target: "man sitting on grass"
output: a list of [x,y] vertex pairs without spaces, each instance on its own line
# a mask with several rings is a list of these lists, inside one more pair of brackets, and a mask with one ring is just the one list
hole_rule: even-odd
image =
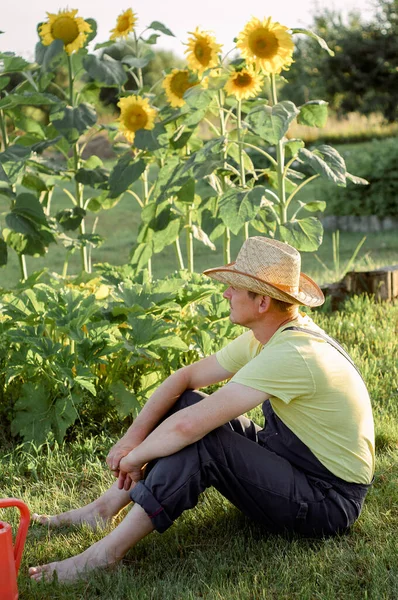
[[[195,506],[201,493],[212,485],[245,514],[274,532],[293,532],[308,536],[326,536],[346,531],[359,515],[374,472],[374,429],[370,400],[364,383],[352,360],[338,344],[298,310],[298,305],[319,306],[324,300],[321,290],[308,276],[300,273],[300,254],[289,245],[263,237],[252,237],[245,242],[235,263],[205,271],[207,275],[229,285],[223,295],[230,301],[230,320],[249,329],[216,354],[175,372],[160,385],[127,432],[108,454],[107,463],[118,480],[103,496],[87,506],[52,517],[33,515],[37,522],[52,525],[87,523],[94,526],[108,521],[130,502],[135,502],[122,522],[108,535],[75,557],[29,569],[33,579],[51,578],[55,571],[59,580],[74,580],[84,572],[116,563],[140,540],[154,530],[164,532],[182,512]],[[266,421],[265,428],[261,428],[242,415],[261,403]],[[210,396],[196,390],[225,380],[229,382]]]

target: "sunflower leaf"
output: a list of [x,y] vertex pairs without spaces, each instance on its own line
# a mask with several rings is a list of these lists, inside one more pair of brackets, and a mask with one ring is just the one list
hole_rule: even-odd
[[334,52],[330,49],[325,40],[312,31],[305,29],[298,28],[294,28],[293,30],[292,28],[292,34],[303,34],[308,36],[316,40],[320,46],[328,52],[330,56],[334,56]]
[[35,49],[35,59],[38,64],[41,65],[42,74],[53,70],[57,63],[61,62],[65,58],[64,47],[64,42],[60,39],[55,39],[49,46],[45,46],[40,42],[37,43]]
[[153,45],[156,44],[157,40],[160,36],[159,34],[152,34],[150,37],[145,40],[142,40],[147,44]]
[[237,188],[233,188],[229,190],[220,198],[219,202],[220,216],[224,223],[231,231],[234,235],[238,234],[245,223],[252,221],[260,210],[261,202],[264,196],[266,188],[263,186],[257,186],[248,191]]
[[90,105],[86,103],[82,103],[75,107],[66,106],[61,113],[59,112],[52,115],[52,124],[61,135],[70,143],[75,143],[84,132],[95,124],[97,120],[97,115],[95,109]]
[[297,108],[291,101],[283,101],[271,107],[261,105],[256,107],[245,117],[245,121],[254,132],[264,140],[271,144],[276,144],[283,138],[287,131],[291,122],[300,112]]
[[170,36],[175,37],[175,36],[165,25],[160,22],[156,21],[154,21],[149,25],[148,29],[151,29],[156,31],[160,31],[164,34]]
[[307,164],[318,174],[325,179],[331,181],[340,186],[345,187],[346,185],[346,168],[344,159],[335,149],[327,145],[321,145],[312,151],[312,152],[305,148],[301,148],[298,154],[300,159],[301,159]]
[[136,159],[130,152],[128,152],[120,158],[114,167],[109,178],[109,187],[110,189],[109,198],[116,198],[126,191],[140,176],[145,170],[146,166],[145,161]]
[[328,103],[322,100],[313,100],[315,101],[310,101],[299,107],[300,112],[297,118],[297,123],[301,125],[316,127],[324,127],[326,123],[328,116]]
[[300,251],[312,252],[318,249],[322,242],[323,234],[323,227],[321,222],[315,217],[309,217],[304,219],[287,222],[278,227],[279,233],[279,239],[288,243]]
[[105,54],[102,59],[98,58],[96,55],[88,54],[83,60],[83,64],[84,68],[87,72],[96,82],[105,84],[109,87],[120,87],[127,82],[127,75],[121,63],[110,56]]
[[8,73],[19,72],[23,71],[27,68],[30,67],[30,63],[21,57],[17,56],[11,52],[0,52],[0,60],[3,64],[1,71],[2,75]]
[[86,211],[76,205],[75,207],[62,210],[56,213],[55,217],[57,221],[61,227],[64,231],[73,231],[77,229],[80,225],[83,219],[86,215]]

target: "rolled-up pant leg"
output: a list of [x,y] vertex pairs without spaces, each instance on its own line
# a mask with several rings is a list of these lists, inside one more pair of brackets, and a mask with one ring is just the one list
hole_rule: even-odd
[[[311,484],[303,473],[296,469],[285,459],[256,443],[256,433],[259,428],[246,418],[241,417],[214,430],[198,441],[169,456],[158,459],[149,465],[149,472],[144,481],[138,482],[131,492],[131,499],[143,507],[159,532],[165,531],[182,512],[195,506],[201,493],[208,487],[213,486],[245,514],[251,518],[262,523],[271,531],[300,530],[308,516],[309,503],[320,505],[325,497],[319,489]],[[320,514],[313,512],[315,521],[311,525],[311,530],[319,529],[318,533],[335,533],[329,528],[326,508],[321,508]],[[176,405],[177,410],[203,398],[198,392],[188,391],[182,395]]]

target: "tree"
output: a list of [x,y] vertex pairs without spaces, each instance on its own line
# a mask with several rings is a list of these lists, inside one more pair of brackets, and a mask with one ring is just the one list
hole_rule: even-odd
[[331,107],[340,114],[356,111],[366,115],[376,112],[381,112],[387,121],[392,122],[398,117],[396,94],[398,90],[398,73],[397,68],[398,46],[398,0],[378,0],[376,11],[370,22],[364,24],[359,13],[351,13],[346,23],[337,11],[324,10],[315,16],[312,29],[326,40],[335,53],[333,57],[321,52],[315,41],[309,38],[301,39],[297,45],[294,62],[289,73],[289,83],[285,84],[282,93],[299,104],[319,96],[329,101]]

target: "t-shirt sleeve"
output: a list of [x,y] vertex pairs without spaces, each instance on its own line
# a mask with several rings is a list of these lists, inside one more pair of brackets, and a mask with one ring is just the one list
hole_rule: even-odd
[[298,348],[290,343],[266,345],[261,352],[236,372],[231,381],[266,393],[287,403],[301,395],[312,396],[315,391],[315,384],[311,373]]
[[236,373],[253,358],[262,346],[254,337],[253,333],[251,331],[247,331],[228,344],[215,354],[220,365],[225,369],[231,373]]

